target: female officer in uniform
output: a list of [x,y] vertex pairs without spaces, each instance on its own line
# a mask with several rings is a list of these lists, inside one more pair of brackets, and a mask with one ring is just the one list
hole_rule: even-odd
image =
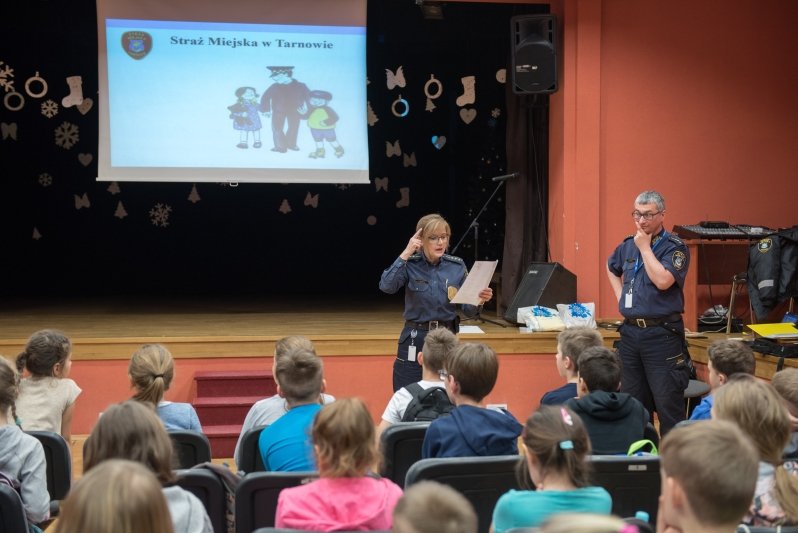
[[[405,323],[399,338],[398,351],[393,370],[393,392],[407,385],[421,380],[422,370],[417,361],[417,355],[422,349],[425,336],[430,329],[445,327],[457,334],[459,319],[456,314],[455,305],[450,302],[467,277],[467,270],[461,258],[446,254],[451,233],[449,223],[440,214],[428,214],[418,221],[415,233],[397,259],[382,274],[379,285],[383,292],[393,294],[405,285]],[[492,289],[486,287],[478,294],[483,302],[490,300],[493,294]],[[476,309],[471,306],[464,306],[465,313],[473,313]]]

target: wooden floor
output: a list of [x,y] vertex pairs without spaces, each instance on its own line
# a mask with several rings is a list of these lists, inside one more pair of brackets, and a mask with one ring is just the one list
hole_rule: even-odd
[[[345,355],[395,353],[397,337],[403,323],[401,298],[377,295],[373,298],[346,301],[306,297],[290,299],[257,300],[206,298],[161,301],[113,299],[5,302],[0,311],[0,354],[12,356],[20,353],[30,333],[46,327],[63,330],[74,342],[74,360],[101,359],[127,359],[135,348],[146,342],[168,342],[174,357],[223,357],[229,353],[260,355],[270,353],[274,341],[287,335],[309,336],[323,355]],[[529,341],[531,336],[520,334],[517,327],[497,317],[494,311],[485,311],[482,317],[502,323],[507,327],[477,320],[466,321],[462,324],[478,325],[486,334],[479,336],[498,350],[512,353],[529,352],[530,345],[512,346],[520,340]],[[544,335],[547,349],[555,335]]]

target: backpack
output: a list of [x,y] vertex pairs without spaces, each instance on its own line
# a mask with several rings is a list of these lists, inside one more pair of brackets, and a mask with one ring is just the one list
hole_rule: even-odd
[[421,421],[431,421],[443,416],[447,415],[455,408],[449,399],[445,389],[435,386],[425,389],[417,383],[412,383],[404,388],[410,393],[412,398],[405,411],[402,422]]

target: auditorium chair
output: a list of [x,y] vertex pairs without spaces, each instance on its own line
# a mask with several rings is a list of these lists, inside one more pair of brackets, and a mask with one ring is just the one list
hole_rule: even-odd
[[187,430],[181,430],[177,431],[168,431],[169,435],[173,442],[178,462],[177,469],[187,469],[202,463],[210,462],[212,456],[210,443],[208,437],[204,434],[200,432]]
[[473,506],[478,516],[480,533],[488,533],[492,520],[493,509],[499,497],[511,489],[521,489],[516,471],[518,463],[523,459],[518,455],[503,456],[442,458],[422,459],[412,465],[407,473],[405,487],[409,487],[415,483],[425,480],[431,480],[450,486],[462,494]]
[[27,431],[26,433],[34,437],[42,444],[46,461],[46,472],[47,488],[50,498],[50,517],[57,517],[59,513],[60,501],[66,497],[71,487],[72,479],[72,462],[70,445],[66,441],[59,433],[48,431]]
[[24,508],[19,494],[12,487],[5,483],[0,482],[0,530],[4,533],[28,533],[29,530]]
[[258,528],[274,526],[278,496],[282,489],[301,485],[318,478],[318,472],[253,472],[244,476],[236,489],[235,505],[236,533],[250,533]]
[[422,458],[422,445],[426,431],[429,426],[430,422],[401,422],[386,428],[380,437],[380,450],[383,457],[381,472],[381,476],[389,479],[401,487],[404,487],[406,474],[410,467]]
[[176,484],[195,495],[203,504],[209,517],[215,533],[227,533],[227,519],[226,515],[227,499],[224,486],[219,476],[209,469],[201,468],[193,468],[176,471]]
[[260,472],[265,471],[265,467],[263,463],[259,448],[259,439],[261,431],[268,425],[264,425],[255,427],[244,434],[241,441],[241,462],[237,465],[238,471],[247,474],[253,472]]
[[650,455],[642,456],[593,455],[588,457],[593,473],[593,483],[606,489],[612,497],[612,513],[618,516],[625,517],[635,516],[638,511],[645,511],[650,516],[650,523],[655,524],[658,507],[658,500],[661,488],[660,483],[660,457]]

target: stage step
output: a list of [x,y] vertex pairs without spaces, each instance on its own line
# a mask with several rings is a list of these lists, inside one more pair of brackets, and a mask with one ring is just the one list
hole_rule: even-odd
[[210,371],[196,372],[194,378],[196,385],[196,394],[192,402],[198,414],[204,432],[210,441],[213,458],[232,458],[234,451],[245,417],[251,407],[256,401],[274,395],[276,391],[276,384],[270,371],[234,371]]
[[203,426],[223,425],[228,424],[242,424],[247,414],[254,403],[263,398],[260,396],[231,396],[229,397],[204,397],[196,398],[193,403],[199,417]]
[[194,378],[197,385],[196,397],[254,396],[258,396],[262,398],[270,396],[276,393],[276,384],[272,375],[271,371],[204,371],[195,373]]

